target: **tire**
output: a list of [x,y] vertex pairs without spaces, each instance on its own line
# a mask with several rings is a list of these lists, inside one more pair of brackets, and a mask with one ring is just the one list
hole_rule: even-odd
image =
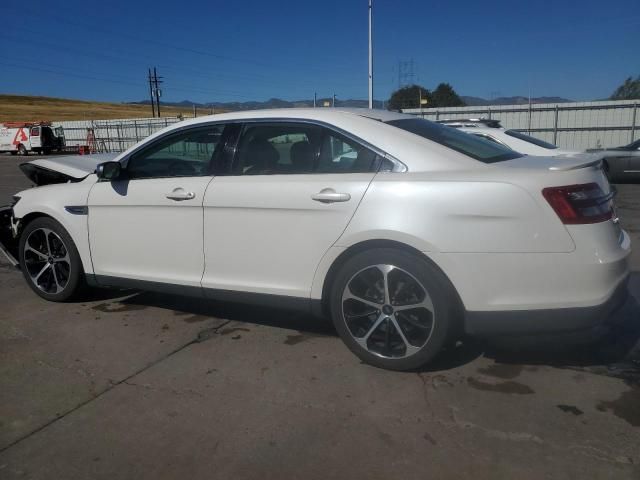
[[21,156],[27,156],[28,154],[28,152],[25,146],[21,144],[19,146],[18,144],[17,154]]
[[24,276],[31,289],[41,297],[49,301],[60,302],[68,301],[78,296],[84,290],[85,284],[84,274],[81,260],[74,243],[67,231],[54,219],[47,217],[40,217],[27,224],[21,235],[19,245],[19,261]]
[[[378,248],[361,252],[348,259],[340,268],[331,287],[330,300],[331,317],[340,336],[349,349],[363,361],[378,367],[393,370],[414,370],[423,366],[433,359],[451,340],[458,324],[459,301],[455,291],[444,274],[426,259],[415,254],[392,248]],[[385,278],[388,278],[389,293],[384,293]]]

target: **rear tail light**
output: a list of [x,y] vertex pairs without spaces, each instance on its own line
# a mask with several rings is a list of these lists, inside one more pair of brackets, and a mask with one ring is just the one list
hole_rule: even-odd
[[616,191],[612,190],[610,194],[605,194],[597,183],[585,184],[546,188],[542,190],[542,194],[554,210],[564,224],[588,224],[602,222],[611,219],[613,215],[613,203],[612,201]]

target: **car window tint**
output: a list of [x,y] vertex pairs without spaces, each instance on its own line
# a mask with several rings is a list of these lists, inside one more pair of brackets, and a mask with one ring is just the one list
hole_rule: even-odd
[[352,140],[344,137],[338,134],[327,130],[322,142],[317,171],[319,173],[356,173],[376,171],[380,164],[381,158],[374,152]]
[[486,163],[493,163],[521,157],[522,155],[502,145],[484,140],[479,138],[474,135],[463,132],[456,129],[419,118],[409,119],[394,120],[386,122],[388,124],[422,137],[468,156],[479,161]]
[[555,149],[559,148],[555,145],[531,136],[522,133],[514,130],[507,130],[503,133],[510,136],[546,149]]
[[315,169],[317,147],[321,134],[321,127],[305,124],[288,124],[267,124],[247,125],[244,129],[238,144],[236,159],[233,169],[234,175],[257,175],[313,173]]
[[233,175],[254,175],[332,173],[356,173],[377,171],[383,164],[386,171],[392,171],[394,166],[392,162],[384,159],[374,152],[354,141],[323,127],[307,124],[284,123],[283,124],[250,124],[245,126],[239,142],[233,169]]
[[196,128],[174,134],[160,139],[140,152],[135,154],[129,159],[126,170],[128,177],[132,179],[192,176],[200,176],[209,174],[209,166],[216,149],[220,142],[224,128],[223,124],[211,126]]

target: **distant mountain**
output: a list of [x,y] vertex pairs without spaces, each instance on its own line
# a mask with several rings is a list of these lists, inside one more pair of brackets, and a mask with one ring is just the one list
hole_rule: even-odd
[[[264,101],[230,102],[221,102],[199,103],[186,100],[178,102],[162,102],[161,105],[184,107],[191,107],[195,104],[197,108],[207,109],[211,108],[232,111],[280,108],[296,108],[313,107],[313,99],[289,101],[275,98]],[[368,100],[364,100],[350,99],[346,100],[336,99],[336,106],[352,108],[368,108]],[[318,98],[316,104],[319,106],[331,105],[333,99],[329,98]],[[383,108],[383,102],[379,100],[374,100],[374,108]],[[129,103],[147,105],[151,104],[149,100]]]
[[[162,102],[162,105],[189,108],[195,104],[198,109],[209,109],[213,108],[228,111],[235,111],[265,109],[276,108],[301,108],[313,106],[313,99],[289,101],[275,98],[264,101],[230,102],[220,102],[198,103],[187,100],[176,102]],[[517,96],[511,97],[500,97],[492,100],[488,100],[479,97],[465,96],[461,96],[462,100],[469,106],[504,105],[509,105],[528,104],[529,101],[528,97]],[[368,108],[368,100],[364,100],[350,99],[346,100],[336,99],[336,106],[340,107],[359,108]],[[532,103],[565,103],[573,101],[559,97],[536,97],[531,99]],[[329,98],[317,99],[317,106],[331,105],[333,99]],[[374,100],[374,108],[383,108],[383,102],[379,100]],[[147,100],[139,102],[130,102],[133,104],[139,104],[148,105],[150,101]]]

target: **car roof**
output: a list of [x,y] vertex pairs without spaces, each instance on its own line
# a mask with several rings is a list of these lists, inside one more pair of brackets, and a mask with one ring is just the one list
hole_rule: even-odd
[[403,119],[414,119],[418,117],[407,114],[378,109],[356,108],[342,108],[321,107],[317,108],[289,108],[250,110],[237,111],[194,118],[185,122],[193,123],[208,122],[212,120],[221,121],[251,119],[286,118],[304,118],[330,121],[331,119],[344,118],[345,115],[354,115],[384,122]]
[[[188,119],[173,124],[153,134],[144,141],[147,142],[174,130],[211,123],[238,122],[249,122],[253,120],[278,121],[310,121],[328,124],[349,133],[369,145],[375,147],[408,165],[413,171],[438,170],[448,170],[458,168],[480,168],[484,165],[461,153],[415,134],[385,123],[395,120],[421,120],[417,116],[384,110],[357,108],[340,108],[322,107],[320,108],[289,108],[231,112]],[[427,159],[424,155],[425,148],[434,153]],[[120,155],[116,160],[120,160],[128,155],[131,149]]]

